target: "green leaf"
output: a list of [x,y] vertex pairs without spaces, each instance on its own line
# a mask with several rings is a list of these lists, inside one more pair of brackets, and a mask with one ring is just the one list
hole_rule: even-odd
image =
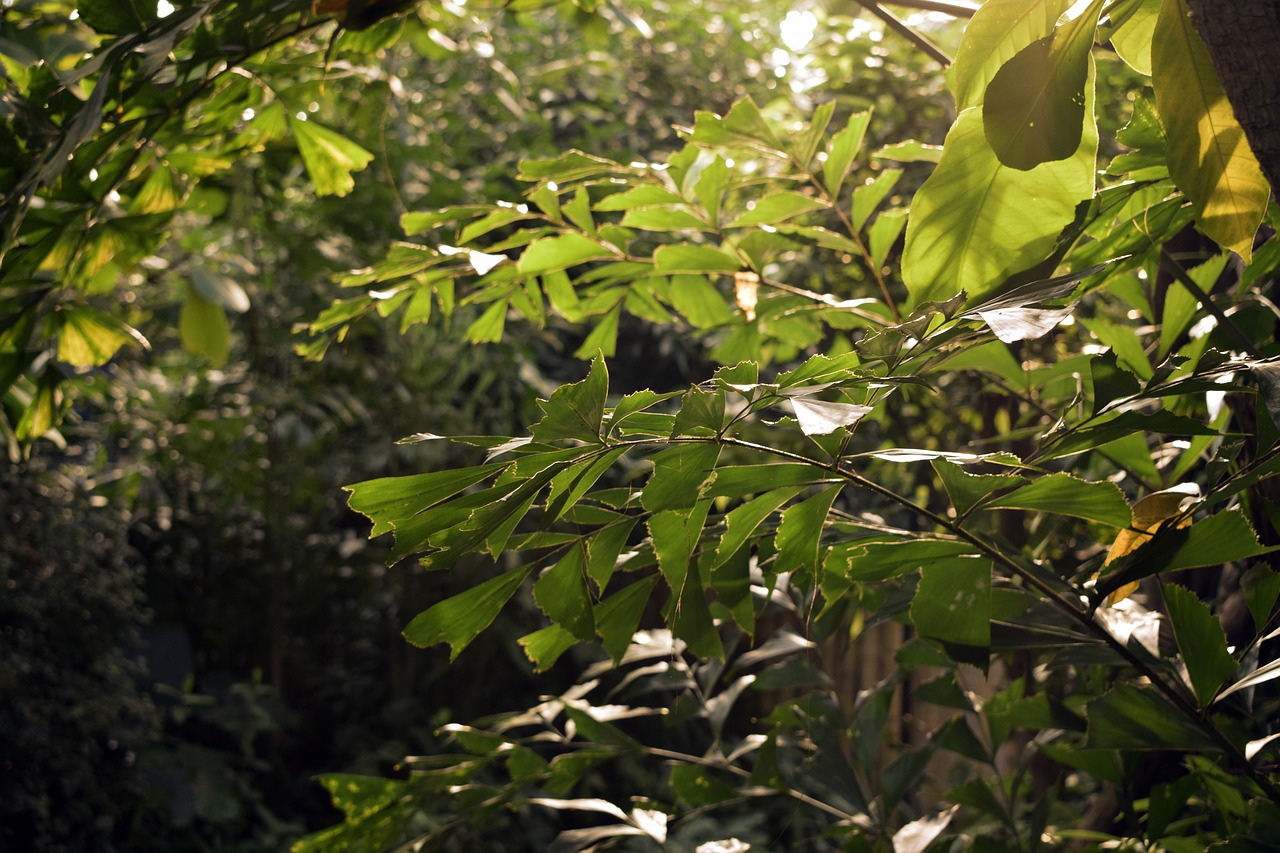
[[79,0],[76,7],[80,18],[98,33],[112,35],[124,35],[140,32],[157,19],[155,4],[133,0]]
[[962,111],[982,103],[989,83],[1003,66],[1018,52],[1035,41],[1051,34],[1057,21],[1071,4],[1068,0],[988,0],[977,11],[966,27],[949,76],[949,83],[956,100],[957,111]]
[[560,386],[547,401],[538,400],[538,404],[545,415],[530,431],[537,442],[547,443],[563,439],[573,439],[594,443],[600,443],[600,432],[608,390],[608,372],[603,359],[598,353],[593,360],[587,377],[579,382]]
[[597,211],[624,211],[636,208],[687,204],[686,200],[681,196],[661,186],[650,184],[644,184],[607,197],[594,206]]
[[579,640],[588,641],[593,640],[596,632],[590,593],[587,582],[585,543],[580,540],[571,546],[564,556],[538,579],[533,590],[536,603],[543,612]]
[[994,492],[1022,484],[1026,482],[1025,478],[1015,475],[993,475],[971,474],[958,465],[945,459],[935,459],[931,463],[941,479],[948,496],[960,517],[967,515],[975,506]]
[[762,147],[766,150],[782,153],[782,145],[755,103],[749,98],[743,98],[733,104],[729,112],[722,118],[713,113],[705,111],[697,111],[694,131],[690,139],[695,142],[716,146],[733,146]]
[[1182,586],[1168,584],[1163,587],[1164,598],[1170,622],[1192,686],[1201,708],[1207,706],[1224,682],[1234,674],[1238,665],[1227,649],[1227,642],[1219,621],[1196,595]]
[[854,189],[852,195],[851,219],[854,230],[860,231],[866,223],[874,211],[897,184],[903,173],[901,169],[885,169],[872,180],[865,184]]
[[907,140],[902,142],[884,146],[872,154],[875,159],[886,159],[904,163],[919,162],[938,163],[942,157],[943,146],[923,143],[916,140]]
[[692,558],[699,545],[710,502],[703,501],[688,509],[660,511],[651,516],[648,522],[654,550],[664,577],[673,594],[668,620],[675,635],[686,642],[691,652],[704,657],[723,657],[723,650],[706,602],[702,581],[697,564]]
[[509,303],[507,299],[499,299],[486,308],[484,312],[466,328],[464,335],[469,342],[477,344],[484,343],[495,343],[502,340]]
[[701,170],[693,189],[695,195],[706,212],[707,218],[712,224],[718,221],[724,193],[730,182],[731,172],[724,158],[716,156]]
[[565,319],[571,322],[580,322],[583,318],[582,304],[568,276],[563,270],[559,270],[542,275],[543,289],[553,309]]
[[477,467],[441,471],[410,476],[381,478],[343,487],[350,494],[348,506],[372,520],[371,538],[396,529],[402,523],[453,496],[470,488],[505,467],[501,462]]
[[231,338],[230,327],[224,310],[221,306],[203,298],[193,287],[188,286],[186,299],[180,312],[179,325],[180,336],[184,349],[191,353],[208,357],[214,368],[224,366],[230,354]]
[[1210,750],[1218,748],[1203,732],[1157,694],[1153,688],[1141,688],[1126,684],[1119,684],[1101,697],[1090,702],[1087,707],[1088,730],[1085,747],[1092,749],[1174,750]]
[[566,652],[578,643],[578,638],[559,625],[554,624],[521,637],[518,642],[524,649],[527,656],[533,664],[536,672],[546,672]]
[[988,85],[983,104],[983,115],[986,137],[1001,163],[1019,170],[1031,170],[1042,163],[1067,159],[1080,147],[1085,121],[1094,122],[1094,117],[1085,113],[1090,53],[1098,16],[1103,0],[1094,0],[1078,17],[1056,29],[1052,36],[1036,40],[1021,50],[1002,66]]
[[670,292],[671,303],[692,326],[699,329],[711,328],[729,323],[734,319],[734,313],[725,299],[704,275],[679,274],[672,277]]
[[1152,72],[1152,54],[1154,34],[1162,0],[1129,0],[1124,8],[1113,10],[1110,16],[1115,27],[1110,36],[1110,43],[1122,60],[1140,74],[1151,76]]
[[[945,540],[918,539],[896,542],[880,542],[847,548],[845,574],[850,580],[870,582],[882,581],[950,558],[976,556],[974,547],[964,542]],[[837,554],[842,549],[838,546],[834,550]]]
[[124,344],[137,343],[148,349],[150,345],[138,331],[120,321],[87,306],[69,303],[62,306],[59,312],[62,322],[57,353],[58,360],[76,367],[86,368],[106,364]]
[[661,273],[735,272],[741,269],[742,265],[737,258],[721,250],[706,246],[680,245],[669,245],[658,248],[654,254],[655,269]]
[[518,270],[527,275],[554,272],[592,260],[616,256],[614,251],[583,235],[575,232],[570,232],[559,236],[539,238],[529,245],[518,262]]
[[985,505],[986,510],[1000,508],[1039,511],[1082,518],[1113,527],[1126,528],[1132,523],[1132,513],[1119,487],[1111,482],[1086,482],[1066,473],[1058,473],[1043,477]]
[[991,565],[989,560],[970,557],[959,557],[932,562],[921,569],[921,579],[910,608],[911,621],[922,635],[950,643],[977,648],[990,647]]
[[825,488],[820,492],[790,507],[783,512],[775,540],[778,553],[772,568],[773,573],[791,572],[802,569],[816,572],[820,564],[821,539],[827,517],[836,498],[843,488],[843,483]]
[[742,227],[762,224],[775,225],[799,215],[817,210],[830,208],[826,202],[800,193],[788,191],[780,191],[765,196],[755,202],[755,206],[738,217],[730,223],[729,227]]
[[601,528],[590,536],[587,541],[588,560],[587,573],[602,591],[607,586],[621,554],[627,544],[635,524],[635,518],[627,518]]
[[668,231],[691,230],[715,231],[711,225],[684,209],[676,208],[650,208],[630,209],[624,216],[621,223],[624,227],[628,227],[652,231]]
[[1195,523],[1183,531],[1187,536],[1173,553],[1161,571],[1171,571],[1221,565],[1225,563],[1240,561],[1278,550],[1280,546],[1269,546],[1260,544],[1254,531],[1249,522],[1240,510],[1232,509],[1208,517]]
[[[1160,330],[1160,344],[1157,357],[1162,360],[1171,350],[1191,324],[1201,307],[1199,299],[1181,284],[1173,284],[1166,290]],[[1212,293],[1229,259],[1228,255],[1224,253],[1214,256],[1205,262],[1187,270],[1188,276],[1206,293]]]
[[1152,84],[1155,90],[1156,106],[1167,138],[1169,171],[1175,183],[1192,202],[1200,229],[1221,245],[1239,254],[1247,262],[1252,258],[1252,242],[1265,212],[1271,190],[1227,99],[1206,48],[1191,23],[1185,0],[1163,0],[1153,38],[1152,55]]
[[373,154],[346,138],[310,120],[301,120],[290,118],[289,122],[301,157],[318,195],[346,196],[355,186],[350,172],[363,170],[373,159]]
[[832,198],[836,198],[853,165],[854,159],[861,148],[863,139],[871,117],[871,110],[850,115],[845,127],[834,136],[823,165],[823,181]]
[[[901,268],[914,305],[946,300],[964,290],[975,301],[995,292],[1008,276],[1044,260],[1052,250],[1061,230],[1073,220],[1077,203],[1093,195],[1097,134],[1087,128],[1077,153],[1065,160],[1044,163],[1027,172],[1002,165],[987,143],[980,110],[972,108],[961,114],[949,133],[940,164],[913,198]],[[1034,216],[1023,215],[1017,211],[1036,211]]]
[[909,220],[909,211],[905,209],[885,210],[879,214],[868,231],[868,248],[871,262],[878,267],[883,266],[891,249]]
[[640,579],[608,597],[595,608],[596,628],[605,649],[616,664],[621,661],[638,627],[657,579],[657,575],[651,575]]
[[673,764],[670,771],[669,784],[678,796],[690,805],[695,807],[712,805],[737,798],[739,794],[733,787],[710,774],[706,769],[686,764]]
[[756,497],[737,507],[724,516],[726,530],[718,544],[715,558],[711,565],[712,569],[719,567],[729,560],[748,540],[764,521],[769,516],[798,494],[804,487],[799,485],[772,490]]
[[437,604],[415,617],[403,631],[407,640],[417,646],[426,647],[440,643],[450,644],[452,662],[478,634],[492,623],[498,613],[532,571],[532,565],[498,576]]
[[701,499],[705,485],[714,478],[714,467],[720,453],[720,445],[713,443],[680,444],[666,449],[652,457],[654,470],[642,493],[641,500],[644,507],[651,512],[673,509],[688,509]]
[[615,355],[622,304],[621,299],[613,308],[599,318],[595,327],[584,340],[582,345],[574,352],[576,358],[586,358],[596,355],[611,357]]

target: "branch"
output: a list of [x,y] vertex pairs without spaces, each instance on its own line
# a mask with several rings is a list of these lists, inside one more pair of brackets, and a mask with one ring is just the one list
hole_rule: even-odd
[[919,49],[944,67],[951,66],[952,59],[943,52],[927,38],[908,26],[873,0],[855,0],[856,3],[882,20],[885,24],[911,42]]

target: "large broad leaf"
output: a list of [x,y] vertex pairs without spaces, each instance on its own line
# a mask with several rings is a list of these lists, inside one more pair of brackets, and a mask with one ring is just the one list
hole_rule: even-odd
[[413,619],[403,632],[408,641],[421,648],[444,642],[450,645],[450,660],[455,659],[477,635],[489,625],[532,570],[532,565],[524,568],[502,574],[433,606]]
[[958,111],[981,104],[989,83],[1005,63],[1026,46],[1051,34],[1056,22],[1071,4],[1068,0],[991,0],[981,6],[967,26],[949,76],[950,87],[955,97]]
[[295,120],[291,119],[290,123],[299,152],[318,195],[346,196],[355,186],[351,173],[365,168],[373,159],[373,154],[350,140],[312,121]]
[[1119,488],[1112,482],[1086,482],[1064,472],[1043,477],[986,505],[990,509],[999,508],[1033,510],[1087,519],[1114,527],[1128,528],[1132,519],[1131,511]]
[[1002,164],[1021,170],[1029,170],[1045,162],[1062,160],[1072,156],[1080,145],[1085,122],[1095,122],[1094,116],[1085,114],[1090,51],[1102,0],[1095,0],[1078,17],[1057,29],[1052,35],[1031,43],[1002,66],[988,85],[983,105],[984,126],[988,141]]
[[1181,586],[1170,584],[1162,588],[1169,617],[1193,689],[1200,706],[1207,706],[1223,683],[1236,671],[1237,664],[1227,649],[1226,637],[1218,620],[1195,594]]
[[[1068,159],[1045,163],[1025,172],[1001,164],[986,140],[981,110],[974,108],[962,112],[948,135],[940,164],[915,196],[911,208],[902,263],[904,277],[914,306],[930,301],[945,301],[963,290],[975,301],[993,292],[1013,273],[1030,267],[1048,257],[1062,229],[1074,219],[1076,204],[1093,194],[1097,139],[1096,128],[1087,125],[1079,149]],[[1093,108],[1090,90],[1087,109]]]
[[922,635],[964,646],[980,648],[990,646],[991,588],[992,563],[984,558],[954,557],[924,565],[921,574],[921,579],[910,609],[911,620]]
[[1192,200],[1199,226],[1209,237],[1249,261],[1252,255],[1252,243],[1267,206],[1270,188],[1227,99],[1202,40],[1191,25],[1185,0],[1164,0],[1153,37],[1152,63],[1156,105],[1167,138],[1169,171],[1176,185]]
[[1128,0],[1123,5],[1111,11],[1110,16],[1114,26],[1110,39],[1110,43],[1122,60],[1132,68],[1142,74],[1152,75],[1152,48],[1154,32],[1162,0]]

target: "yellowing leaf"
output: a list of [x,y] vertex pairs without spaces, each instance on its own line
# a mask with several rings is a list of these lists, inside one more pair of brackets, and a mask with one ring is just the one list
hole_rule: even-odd
[[[1180,513],[1184,502],[1195,498],[1199,493],[1198,489],[1193,485],[1176,487],[1152,493],[1138,500],[1132,507],[1133,519],[1131,526],[1120,531],[1109,550],[1103,566],[1103,571],[1113,562],[1131,553],[1151,539],[1159,525]],[[1119,588],[1108,596],[1108,604],[1113,605],[1126,598],[1138,589],[1138,582],[1133,582]],[[1191,525],[1192,519],[1187,515],[1176,526],[1185,528]]]
[[1204,45],[1191,24],[1185,0],[1164,0],[1156,25],[1152,50],[1152,77],[1157,109],[1166,135],[1169,172],[1178,188],[1192,201],[1201,230],[1224,247],[1236,252],[1247,262],[1251,260],[1253,240],[1266,209],[1270,188],[1228,101]]

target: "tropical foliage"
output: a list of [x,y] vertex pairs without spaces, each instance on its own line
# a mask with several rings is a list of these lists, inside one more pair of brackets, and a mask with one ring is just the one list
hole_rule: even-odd
[[[346,773],[321,777],[345,821],[299,840],[294,849],[653,849],[1022,849],[1100,846],[1166,850],[1265,849],[1280,820],[1274,749],[1277,509],[1280,425],[1272,283],[1279,260],[1268,188],[1182,0],[990,0],[979,8],[922,2],[966,19],[923,34],[869,2],[870,19],[807,11],[808,46],[765,51],[753,11],[699,13],[598,4],[492,6],[260,3],[139,6],[98,0],[77,10],[42,3],[4,20],[5,113],[0,375],[10,456],[102,426],[120,447],[147,443],[148,404],[182,450],[110,471],[100,495],[144,521],[178,517],[191,535],[161,537],[154,568],[179,549],[171,590],[221,564],[203,553],[206,482],[267,483],[260,500],[221,508],[268,570],[268,599],[303,614],[294,623],[355,618],[350,609],[296,596],[308,548],[370,556],[344,533],[312,534],[302,516],[330,517],[328,505],[289,504],[290,484],[351,475],[349,504],[391,540],[400,601],[376,605],[375,622],[409,605],[405,638],[467,662],[487,635],[539,618],[518,642],[535,669],[561,673],[554,694],[510,713],[444,728],[390,778]],[[288,723],[247,683],[238,755],[189,759],[215,777]],[[207,824],[253,823],[265,848],[296,831],[250,795],[205,798]],[[313,385],[272,382],[297,366],[275,331],[302,320],[300,354],[327,363]],[[894,664],[854,687],[830,673],[868,643]],[[179,378],[191,365],[168,342],[223,371],[185,382],[117,370],[146,357]],[[307,653],[281,640],[282,619],[268,638],[275,682]],[[921,67],[955,46],[947,103]],[[323,309],[315,280],[340,264],[343,295]],[[381,571],[362,562],[351,595],[377,597]],[[199,446],[220,447],[198,478],[164,460],[199,458]],[[392,450],[380,439],[407,419],[418,432]],[[589,73],[556,58],[583,43]],[[409,240],[387,244],[388,210]],[[541,390],[529,407],[514,376]]]

